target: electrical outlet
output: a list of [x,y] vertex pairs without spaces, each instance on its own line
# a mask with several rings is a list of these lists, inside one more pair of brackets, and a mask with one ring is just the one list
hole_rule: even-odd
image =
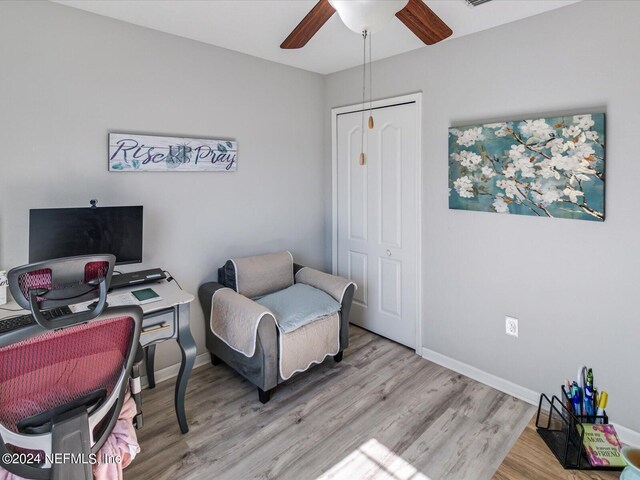
[[511,336],[518,337],[518,319],[513,317],[507,316],[505,318],[505,332],[506,334]]

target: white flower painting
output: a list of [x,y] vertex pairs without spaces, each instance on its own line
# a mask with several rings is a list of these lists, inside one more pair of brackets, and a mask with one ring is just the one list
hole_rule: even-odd
[[604,221],[605,147],[605,120],[603,113],[506,122],[449,129],[449,208],[512,214]]

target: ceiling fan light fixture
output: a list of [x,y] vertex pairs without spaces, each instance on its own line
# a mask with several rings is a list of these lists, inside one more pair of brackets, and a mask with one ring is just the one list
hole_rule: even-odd
[[407,4],[409,0],[329,0],[330,5],[337,11],[342,21],[348,28],[356,33],[360,34],[364,31],[370,32],[375,32],[381,29],[394,17],[396,13],[404,8]]

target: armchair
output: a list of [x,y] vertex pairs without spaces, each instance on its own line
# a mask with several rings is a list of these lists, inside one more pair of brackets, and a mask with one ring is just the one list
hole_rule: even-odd
[[277,385],[331,356],[339,363],[349,342],[348,331],[350,309],[356,285],[352,281],[295,264],[289,252],[228,260],[218,271],[218,282],[207,282],[199,288],[199,297],[204,313],[206,325],[206,345],[214,365],[224,361],[257,387],[260,401],[266,403]]

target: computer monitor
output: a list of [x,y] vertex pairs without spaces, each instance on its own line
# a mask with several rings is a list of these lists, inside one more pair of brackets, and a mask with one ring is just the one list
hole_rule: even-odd
[[57,258],[81,255],[110,253],[116,256],[116,265],[142,263],[143,222],[143,206],[123,206],[116,207],[31,209],[29,229],[29,263]]

